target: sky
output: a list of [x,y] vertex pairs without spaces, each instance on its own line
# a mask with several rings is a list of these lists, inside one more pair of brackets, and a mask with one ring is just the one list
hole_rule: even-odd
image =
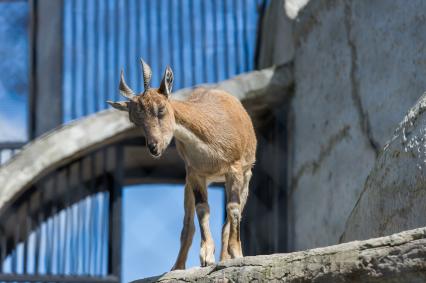
[[0,100],[0,142],[5,141],[25,141],[27,138],[27,101],[28,77],[28,40],[27,36],[28,4],[25,2],[19,2],[15,3],[9,2],[0,2]]
[[[125,220],[123,233],[123,282],[161,274],[170,270],[173,265],[179,250],[180,234],[182,227],[184,211],[183,205],[184,185],[141,185],[126,188],[124,192],[123,215]],[[215,255],[217,261],[220,251],[221,230],[224,219],[224,195],[223,188],[213,186],[209,191],[209,200],[211,213],[210,218],[210,226],[216,249]],[[193,242],[188,258],[187,267],[199,266],[199,258],[200,236],[197,217],[195,221],[196,230]]]

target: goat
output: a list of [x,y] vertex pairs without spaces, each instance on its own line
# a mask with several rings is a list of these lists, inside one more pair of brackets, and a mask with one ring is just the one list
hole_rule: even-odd
[[137,95],[127,85],[121,72],[119,88],[120,92],[128,101],[115,102],[106,101],[113,107],[119,110],[129,112],[129,120],[144,131],[149,151],[154,158],[159,158],[166,149],[174,136],[178,153],[185,163],[186,175],[184,198],[184,208],[185,212],[180,241],[180,250],[172,270],[179,269],[184,269],[189,249],[191,245],[195,230],[194,223],[194,209],[196,212],[200,227],[201,237],[200,260],[201,266],[207,266],[215,263],[214,250],[214,243],[209,226],[209,220],[210,212],[208,202],[207,187],[210,182],[225,182],[227,219],[222,229],[222,246],[220,260],[243,257],[240,236],[240,227],[241,215],[247,200],[252,168],[254,164],[257,143],[252,121],[239,100],[226,92],[221,90],[199,88],[194,90],[190,97],[183,101],[171,99],[171,94],[173,82],[173,73],[170,67],[166,68],[159,88],[150,88],[151,68],[141,59],[144,83],[144,92]]

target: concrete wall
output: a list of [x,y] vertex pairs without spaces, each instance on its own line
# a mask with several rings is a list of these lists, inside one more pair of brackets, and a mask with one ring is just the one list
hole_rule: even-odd
[[[277,1],[276,6],[282,8],[285,27],[281,27],[285,31],[292,30],[292,34],[286,37],[269,34],[272,46],[287,46],[290,40],[294,46],[295,91],[291,106],[294,123],[289,138],[292,143],[291,170],[292,181],[289,190],[289,205],[290,251],[337,243],[345,228],[345,224],[360,196],[367,178],[381,150],[406,112],[426,89],[426,28],[426,1],[380,0],[376,1],[360,0],[352,1],[334,0],[296,1]],[[274,48],[275,52],[280,51],[287,54],[273,56],[280,58],[289,55],[286,48]]]

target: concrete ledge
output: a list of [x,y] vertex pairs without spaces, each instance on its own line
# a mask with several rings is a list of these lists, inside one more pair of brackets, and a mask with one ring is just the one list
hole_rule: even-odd
[[262,282],[266,281],[279,282],[410,282],[426,282],[426,228],[419,228],[380,238],[371,239],[364,241],[356,241],[327,247],[292,253],[256,256],[222,262],[212,267],[196,268],[180,271],[174,271],[158,276],[136,281],[133,283],[162,282]]

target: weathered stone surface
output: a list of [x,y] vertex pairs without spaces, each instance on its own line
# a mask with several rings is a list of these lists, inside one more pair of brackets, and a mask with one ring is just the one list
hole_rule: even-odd
[[425,93],[408,113],[398,127],[393,138],[385,147],[368,178],[363,192],[347,223],[347,227],[341,241],[346,241],[380,236],[426,225],[426,115],[426,95]]
[[385,237],[359,242],[357,241],[333,246],[286,254],[281,254],[258,256],[225,261],[214,266],[205,268],[195,268],[187,270],[170,272],[159,276],[136,281],[133,283],[164,282],[263,282],[267,281],[276,282],[358,282],[406,282],[415,283],[426,282],[426,228],[421,228]]
[[[413,1],[381,0],[377,1],[325,0],[310,1],[300,0],[285,0],[286,15],[297,15],[294,21],[289,21],[293,31],[295,47],[294,65],[295,73],[295,93],[293,101],[294,125],[291,138],[293,146],[292,181],[289,198],[290,203],[290,249],[297,250],[336,243],[344,230],[346,220],[359,197],[369,173],[379,153],[406,111],[426,88],[424,80],[426,73],[426,18],[424,14],[426,2],[418,0]],[[281,52],[286,53],[284,47]]]

